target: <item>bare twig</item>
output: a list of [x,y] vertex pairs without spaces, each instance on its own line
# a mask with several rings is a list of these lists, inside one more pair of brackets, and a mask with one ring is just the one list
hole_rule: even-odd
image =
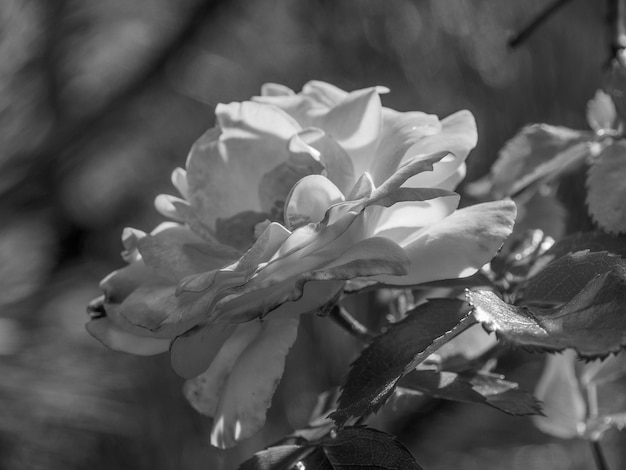
[[376,335],[356,319],[344,308],[338,305],[335,305],[330,312],[330,317],[342,328],[350,334],[362,342],[369,343]]
[[564,6],[572,0],[556,0],[549,5],[507,42],[511,48],[515,48],[519,46],[540,26]]
[[607,462],[601,447],[599,441],[595,440],[590,440],[591,450],[596,464],[597,470],[610,470]]

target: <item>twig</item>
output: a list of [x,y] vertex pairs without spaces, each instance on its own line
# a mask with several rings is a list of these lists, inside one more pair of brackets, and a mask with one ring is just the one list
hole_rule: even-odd
[[601,447],[599,441],[595,440],[589,440],[590,443],[594,460],[596,464],[597,470],[610,470],[603,452]]
[[556,0],[542,11],[528,24],[520,31],[511,38],[508,42],[509,47],[515,48],[521,45],[532,33],[555,13],[572,0]]
[[342,328],[350,334],[362,342],[369,343],[376,335],[356,319],[343,307],[336,305],[331,311],[329,316]]

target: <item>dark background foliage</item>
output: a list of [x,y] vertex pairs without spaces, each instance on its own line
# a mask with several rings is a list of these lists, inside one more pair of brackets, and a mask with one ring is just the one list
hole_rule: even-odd
[[[585,104],[598,87],[609,53],[601,1],[576,0],[551,19],[517,50],[507,50],[507,37],[546,4],[539,0],[412,0],[312,1],[108,0],[3,0],[0,9],[0,469],[230,469],[247,456],[305,422],[318,393],[341,382],[357,349],[343,332],[326,320],[308,317],[288,361],[287,373],[276,395],[265,432],[224,453],[208,447],[209,421],[193,412],[180,393],[182,382],[169,368],[167,357],[136,358],[108,351],[84,332],[86,302],[98,294],[99,279],[121,265],[119,236],[126,225],[150,231],[161,219],[151,206],[155,195],[170,191],[169,176],[173,167],[183,165],[190,145],[212,122],[216,103],[249,98],[266,81],[280,82],[298,90],[309,79],[327,80],[347,90],[379,84],[392,88],[383,104],[401,110],[422,110],[443,116],[465,107],[476,114],[481,142],[468,161],[468,182],[484,174],[505,141],[527,122],[545,122],[583,129]],[[395,431],[426,469],[524,468],[589,468],[588,448],[578,441],[558,441],[538,433],[528,419],[508,417],[486,407],[440,404],[416,407],[400,402],[389,412],[376,416],[373,424]],[[541,369],[541,355],[503,362],[512,379],[531,385]],[[624,459],[615,451],[609,454],[616,469]]]

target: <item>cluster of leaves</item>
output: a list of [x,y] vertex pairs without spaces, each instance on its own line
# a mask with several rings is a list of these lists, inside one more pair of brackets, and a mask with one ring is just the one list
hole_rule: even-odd
[[532,124],[525,127],[505,145],[488,175],[467,187],[468,193],[479,198],[488,197],[511,197],[523,204],[527,203],[538,194],[548,194],[558,186],[563,177],[581,168],[586,169],[586,203],[589,215],[603,231],[615,234],[626,234],[626,214],[622,204],[626,196],[626,176],[624,126],[626,119],[626,73],[621,66],[616,66],[610,72],[605,91],[600,89],[588,104],[586,116],[591,130],[578,130],[545,124]]
[[[546,417],[536,419],[540,429],[561,437],[581,436],[597,441],[608,428],[626,426],[626,414],[620,400],[605,409],[599,409],[595,390],[601,386],[611,397],[619,395],[626,370],[621,355],[600,362],[626,346],[626,318],[623,314],[626,297],[626,233],[626,143],[622,134],[626,113],[626,96],[619,87],[621,80],[606,93],[600,90],[588,106],[587,115],[592,131],[579,131],[542,124],[527,126],[507,144],[487,177],[469,188],[473,196],[513,197],[522,208],[523,226],[536,228],[515,233],[492,263],[470,279],[437,285],[447,287],[451,297],[430,299],[404,311],[378,335],[371,339],[361,336],[367,344],[353,364],[337,401],[315,417],[319,424],[255,455],[241,466],[241,470],[377,468],[420,468],[408,451],[391,435],[359,425],[395,396],[406,394],[489,406],[516,416],[543,415],[541,403],[529,392],[492,371],[498,350],[512,345],[529,351],[554,353],[569,350],[592,365],[562,382],[549,376],[542,389],[560,387],[557,406],[580,410],[576,416],[554,417],[550,395],[546,400]],[[574,169],[587,167],[587,208],[597,226],[596,230],[564,236],[556,242],[541,230],[529,203],[534,197],[554,194],[563,176]],[[496,344],[476,339],[485,329],[499,340]]]

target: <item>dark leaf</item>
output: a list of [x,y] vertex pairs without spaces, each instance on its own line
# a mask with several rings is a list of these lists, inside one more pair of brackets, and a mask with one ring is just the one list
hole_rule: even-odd
[[[522,231],[512,234],[506,241],[500,253],[492,260],[490,265],[492,270],[498,278],[517,278],[522,279],[526,277],[538,260],[550,247],[555,242],[540,229]],[[548,260],[543,263],[547,264]]]
[[359,426],[340,429],[317,442],[299,446],[293,445],[272,447],[258,453],[241,465],[238,470],[297,470],[301,469],[312,470],[354,470],[359,469],[382,470],[398,469],[409,470],[421,470],[410,452],[393,436],[377,430]]
[[626,236],[617,236],[598,231],[596,232],[587,232],[572,234],[556,242],[542,257],[552,261],[570,253],[587,250],[593,252],[604,251],[626,257]]
[[596,158],[588,172],[587,185],[587,203],[590,215],[597,224],[604,230],[610,233],[626,233],[626,142],[620,140],[604,149],[600,155]]
[[458,374],[453,372],[428,370],[416,370],[405,377],[399,383],[398,390],[406,392],[415,391],[430,396],[447,400],[469,403],[479,403],[488,405],[512,415],[532,415],[541,413],[541,408],[538,402],[529,392],[519,389],[518,384],[504,380],[502,376],[486,372],[479,372]]
[[473,319],[469,314],[470,309],[467,303],[454,299],[434,299],[415,308],[401,321],[391,325],[385,333],[379,336],[362,352],[360,357],[353,363],[346,383],[343,389],[338,408],[330,417],[338,423],[343,423],[352,416],[359,417],[377,411],[392,393],[397,381],[437,349],[474,323]]
[[617,266],[626,268],[626,261],[620,257],[606,252],[596,252],[582,251],[565,255],[549,263],[539,272],[520,285],[518,292],[517,299],[526,304],[534,304],[548,306],[558,305],[569,301],[585,287],[595,276],[603,274]]
[[624,310],[626,303],[626,269],[617,266],[604,274],[594,277],[583,289],[568,302],[561,306],[553,308],[521,307],[508,304],[491,291],[468,292],[468,299],[474,310],[474,316],[488,331],[497,333],[498,337],[510,343],[528,348],[549,351],[558,351],[568,348],[574,348],[580,356],[586,358],[603,357],[626,346],[626,316]]
[[592,137],[591,133],[572,130],[564,127],[557,127],[544,124],[533,124],[525,127],[503,147],[488,177],[490,185],[480,181],[469,186],[468,191],[473,194],[473,188],[478,188],[482,191],[490,186],[492,195],[499,198],[508,196],[518,192],[535,182],[554,177],[573,164],[578,164],[587,155],[579,155],[585,148],[584,141]]
[[353,470],[357,469],[386,470],[394,469],[411,470],[422,470],[407,448],[403,445],[393,436],[371,428],[363,427],[347,427],[322,441],[321,445],[334,470]]

